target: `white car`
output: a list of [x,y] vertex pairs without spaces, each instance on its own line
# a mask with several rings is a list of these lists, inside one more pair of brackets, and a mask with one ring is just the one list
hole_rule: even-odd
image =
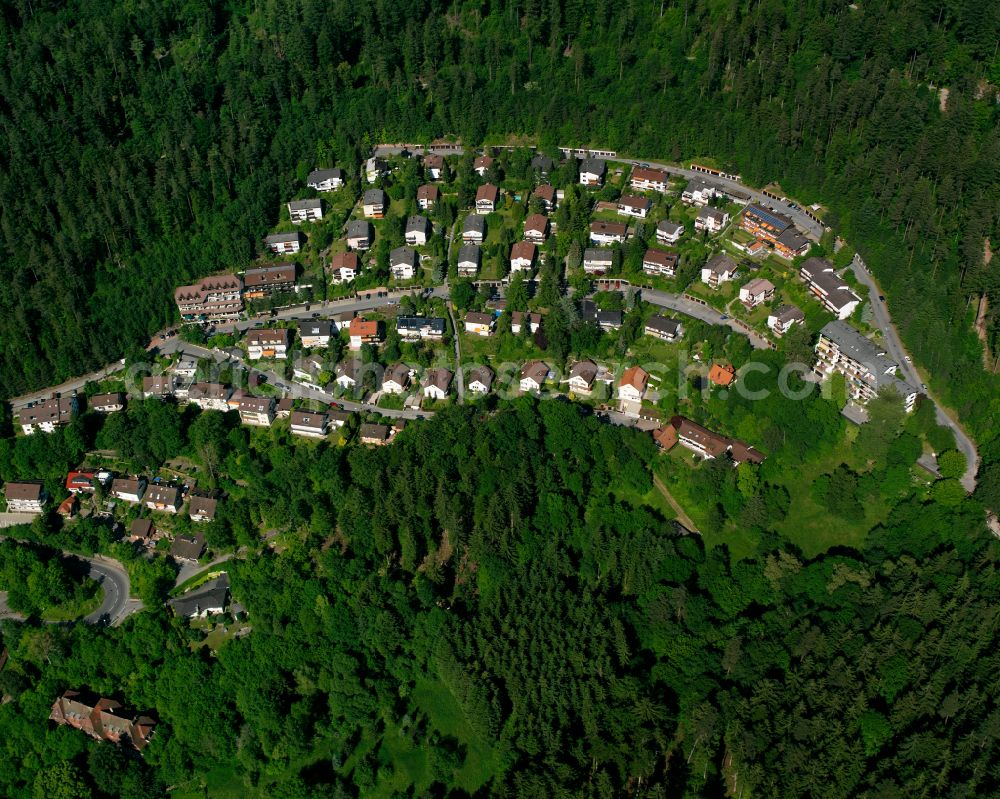
[[905,360],[907,363],[911,363],[912,361],[912,360],[911,356],[907,355],[906,357],[905,355]]

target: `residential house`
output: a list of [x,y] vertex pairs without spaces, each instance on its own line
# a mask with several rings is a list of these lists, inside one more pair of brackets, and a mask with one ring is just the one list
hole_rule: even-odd
[[148,518],[136,518],[131,523],[129,529],[129,534],[126,540],[130,543],[136,543],[145,546],[152,546],[157,532],[152,520]]
[[736,377],[736,371],[733,365],[729,364],[722,364],[713,362],[710,368],[708,377],[709,381],[715,385],[723,387],[727,387],[735,381]]
[[335,382],[342,388],[346,390],[355,388],[361,380],[362,371],[363,365],[361,361],[356,358],[348,358],[338,363],[335,368],[336,377]]
[[439,180],[442,178],[444,169],[444,159],[442,155],[432,153],[423,157],[423,165],[428,178],[431,180]]
[[706,459],[721,457],[728,451],[730,444],[730,439],[715,432],[682,416],[673,416],[670,423],[676,432],[677,442],[686,448]]
[[170,549],[170,554],[175,560],[196,563],[203,553],[206,547],[204,535],[200,533],[183,533],[175,536]]
[[442,317],[398,316],[396,322],[396,329],[401,338],[405,340],[439,340],[443,338],[447,330],[446,320]]
[[804,321],[804,315],[802,311],[794,306],[788,305],[784,305],[771,312],[767,319],[767,326],[776,336],[781,337],[795,324],[802,324]]
[[511,272],[524,271],[532,271],[536,255],[536,245],[528,241],[518,241],[512,247],[510,265]]
[[898,377],[899,364],[888,356],[884,347],[877,344],[843,321],[834,320],[823,327],[815,347],[817,361],[813,370],[823,378],[836,372],[845,376],[850,398],[861,404],[865,404],[877,395],[882,388],[891,387],[901,396],[906,412],[912,411],[916,404],[917,389]]
[[768,280],[761,278],[755,278],[740,288],[739,297],[740,301],[749,309],[751,309],[772,300],[775,292],[775,286]]
[[727,254],[719,253],[710,259],[701,270],[701,281],[714,289],[726,282],[733,280],[739,271],[737,265]]
[[626,238],[628,228],[625,224],[595,221],[590,224],[590,240],[592,244],[601,246],[616,243],[624,243]]
[[319,355],[315,355],[299,358],[294,362],[292,378],[294,381],[317,389],[321,388],[319,376],[324,370],[325,362]]
[[628,216],[636,218],[645,219],[648,215],[652,207],[652,201],[647,198],[638,196],[622,195],[617,202],[617,211],[619,215]]
[[677,431],[670,423],[659,427],[652,431],[652,436],[656,444],[660,450],[668,451],[678,442]]
[[335,323],[331,320],[317,319],[299,321],[299,334],[303,348],[324,348],[328,347],[332,336],[336,336],[337,332]]
[[281,328],[261,328],[248,331],[244,340],[247,347],[247,359],[252,360],[258,360],[263,358],[286,359],[291,341],[290,330]]
[[287,203],[290,218],[293,223],[298,224],[304,222],[322,220],[323,212],[323,204],[322,200],[316,199],[304,199],[302,200],[294,200]]
[[490,390],[495,377],[493,370],[489,366],[482,365],[471,369],[464,374],[468,381],[467,386],[470,392],[480,394],[487,394]]
[[737,466],[744,462],[759,464],[763,462],[765,458],[763,454],[755,448],[738,439],[730,439],[729,448],[729,456],[734,466]]
[[147,482],[145,478],[141,477],[133,478],[114,478],[111,484],[110,496],[114,499],[133,504],[139,504],[142,500],[147,488]]
[[599,159],[585,159],[580,163],[579,174],[579,183],[584,186],[599,186],[603,184],[606,173],[606,161]]
[[188,393],[188,401],[204,410],[216,410],[224,413],[230,410],[229,401],[233,393],[230,387],[218,383],[196,382],[190,386]]
[[485,176],[494,163],[494,159],[490,155],[483,155],[479,156],[474,160],[473,167],[474,171],[481,177]]
[[662,220],[657,224],[656,233],[657,241],[662,244],[676,244],[684,233],[684,225],[668,220]]
[[67,690],[55,702],[51,709],[49,719],[60,725],[69,726],[84,732],[95,739],[129,747],[141,752],[150,742],[156,727],[156,722],[151,718],[124,707],[117,701],[89,692]]
[[378,424],[362,424],[359,433],[359,439],[362,444],[377,445],[383,445],[389,443],[391,436],[391,432],[389,426]]
[[376,343],[381,340],[380,329],[379,322],[372,320],[366,320],[360,317],[356,317],[351,320],[349,327],[350,345],[351,350],[360,350],[363,344],[368,343]]
[[270,397],[245,397],[240,400],[239,409],[241,423],[252,426],[269,427],[274,420],[275,416],[274,399]]
[[360,270],[360,260],[356,252],[340,252],[330,256],[329,266],[332,280],[335,283],[344,283],[354,280]]
[[468,215],[463,222],[463,241],[466,243],[482,244],[485,238],[486,232],[486,220],[480,216],[474,215]]
[[396,363],[387,368],[384,373],[381,388],[382,393],[387,394],[401,394],[409,387],[411,373],[410,369],[406,364],[400,363]]
[[668,174],[662,170],[644,167],[636,167],[631,174],[630,183],[633,189],[645,191],[656,191],[662,193],[666,192],[668,187]]
[[382,189],[374,188],[364,192],[362,200],[363,210],[364,217],[377,218],[383,218],[386,209],[389,204],[388,198],[386,194]]
[[188,513],[189,517],[192,521],[200,523],[205,522],[210,522],[214,520],[217,512],[218,501],[214,498],[196,495],[191,495],[189,500],[188,509]]
[[477,244],[465,244],[459,249],[457,269],[459,276],[468,277],[473,277],[478,273],[481,263],[481,247]]
[[197,371],[198,361],[194,358],[190,358],[181,356],[171,369],[174,375],[178,377],[190,378],[194,378]]
[[557,202],[557,193],[554,187],[549,184],[542,184],[534,189],[533,196],[539,199],[546,213],[550,213],[556,208]]
[[426,184],[418,188],[416,197],[418,207],[422,210],[428,210],[433,208],[438,202],[440,198],[440,192],[437,186]]
[[302,233],[296,231],[288,233],[278,233],[269,235],[265,237],[265,244],[270,251],[276,254],[295,254],[301,251],[305,238]]
[[387,162],[383,159],[375,156],[368,158],[365,164],[365,174],[368,183],[373,183],[379,178],[388,173],[388,167]]
[[247,269],[244,275],[244,298],[249,299],[258,299],[275,294],[294,291],[297,273],[297,269],[295,263],[289,263],[265,267]]
[[523,366],[520,375],[519,387],[522,392],[541,392],[549,373],[549,368],[547,364],[541,361],[535,360],[527,363]]
[[422,246],[426,244],[431,233],[431,226],[429,221],[425,216],[416,215],[408,218],[405,230],[405,240],[408,245],[413,246]]
[[477,191],[475,202],[476,213],[479,215],[485,215],[494,212],[499,198],[499,188],[490,182],[479,187]]
[[236,388],[230,393],[228,398],[225,402],[224,410],[238,412],[240,404],[243,399],[247,394],[242,389]]
[[446,399],[448,395],[451,382],[454,374],[448,369],[437,367],[428,369],[423,376],[423,395],[425,399],[440,400]]
[[524,225],[524,238],[528,241],[538,244],[543,244],[548,235],[549,227],[549,221],[547,217],[541,214],[533,214],[526,219]]
[[73,518],[79,510],[79,498],[75,495],[70,495],[61,502],[57,508],[56,513],[66,519]]
[[642,264],[644,273],[651,275],[667,277],[675,277],[679,258],[677,253],[669,252],[653,248],[650,248],[645,251]]
[[554,167],[554,162],[549,156],[542,154],[537,154],[531,159],[530,164],[531,168],[543,176],[547,176],[551,172]]
[[596,313],[594,320],[599,327],[605,331],[611,331],[620,329],[623,322],[623,315],[621,311],[602,311]]
[[283,397],[277,400],[275,408],[277,419],[284,419],[289,417],[294,407],[294,402],[292,398],[288,397]]
[[770,210],[758,204],[750,204],[745,209],[740,221],[740,227],[760,239],[773,245],[782,233],[792,226],[792,222],[788,217]]
[[570,370],[568,383],[570,390],[577,394],[589,396],[595,383],[598,372],[598,365],[590,359],[575,362]]
[[789,260],[806,254],[811,247],[811,242],[800,232],[794,227],[789,227],[778,236],[774,243],[774,250],[775,254]]
[[307,180],[307,186],[317,191],[324,192],[328,192],[336,190],[344,185],[344,177],[343,170],[338,168],[324,168],[322,169],[316,169],[309,173]]
[[142,380],[142,394],[144,398],[158,398],[162,399],[173,395],[175,390],[175,381],[170,375],[156,375],[154,376],[144,376]]
[[706,231],[711,234],[719,233],[723,230],[730,220],[729,214],[723,210],[709,206],[705,206],[700,209],[694,221],[694,226],[696,231]]
[[331,409],[326,413],[327,422],[329,427],[335,429],[343,428],[350,420],[352,416],[352,412],[335,409]]
[[649,318],[646,323],[644,329],[644,333],[668,342],[672,342],[678,339],[683,333],[683,327],[680,321],[657,314]]
[[48,497],[46,489],[41,481],[14,481],[5,483],[6,510],[11,513],[41,513]]
[[210,615],[216,615],[224,613],[228,605],[230,586],[228,573],[222,574],[177,597],[167,600],[166,604],[172,609],[177,617],[186,618],[204,618]]
[[608,272],[612,269],[614,261],[614,250],[606,248],[587,248],[584,253],[583,264],[583,269],[586,274],[604,274]]
[[492,334],[494,327],[495,317],[491,314],[487,313],[473,312],[471,311],[466,313],[464,321],[465,332],[481,336],[488,336]]
[[323,412],[305,411],[298,410],[292,412],[290,416],[290,430],[292,434],[312,438],[324,438],[328,432],[329,422],[327,414]]
[[618,391],[619,411],[627,416],[638,418],[641,407],[642,400],[646,392],[650,375],[641,366],[632,366],[624,371],[618,385]]
[[180,491],[176,487],[155,483],[148,487],[144,496],[144,503],[146,507],[152,510],[171,513],[176,513],[181,506],[182,502]]
[[[520,334],[525,317],[525,313],[518,311],[512,313],[511,322],[511,331],[515,334]],[[527,313],[529,332],[533,334],[537,332],[541,325],[541,315],[537,313]]]
[[719,187],[701,179],[696,178],[690,180],[681,195],[681,201],[685,204],[700,207],[704,206],[719,193]]
[[410,247],[402,246],[393,249],[390,254],[390,273],[392,277],[397,280],[409,280],[413,278],[419,265],[419,255]]
[[352,250],[366,250],[370,248],[374,239],[374,229],[371,223],[364,220],[350,220],[346,227],[346,240],[348,248]]
[[68,491],[73,494],[86,493],[91,494],[95,493],[98,484],[105,485],[111,478],[111,473],[106,471],[97,472],[89,470],[75,470],[69,472],[65,482],[65,486]]
[[109,393],[94,395],[88,398],[89,407],[96,412],[101,413],[111,413],[123,410],[125,406],[125,394],[121,392],[113,392]]
[[76,395],[63,396],[55,395],[48,399],[36,402],[20,409],[18,413],[18,423],[21,427],[24,434],[30,435],[37,431],[48,433],[54,432],[56,428],[68,425],[80,410]]
[[800,267],[800,275],[811,293],[819,299],[825,309],[837,316],[841,320],[848,318],[861,302],[861,297],[853,291],[847,283],[838,276],[832,263],[825,259],[814,257],[805,260]]
[[178,287],[173,295],[183,322],[219,322],[237,318],[244,311],[242,298],[243,284],[241,279],[235,275],[228,274],[204,278],[192,285]]

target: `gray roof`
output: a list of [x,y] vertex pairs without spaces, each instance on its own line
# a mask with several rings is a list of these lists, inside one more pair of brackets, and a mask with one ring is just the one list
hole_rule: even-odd
[[598,311],[596,315],[596,321],[599,325],[606,326],[620,327],[622,324],[623,315],[621,311]]
[[459,251],[458,258],[458,263],[469,262],[479,263],[481,256],[481,249],[479,245],[474,243],[462,245]]
[[440,317],[398,316],[396,325],[397,331],[403,331],[408,330],[419,331],[426,327],[439,335],[443,335],[446,329],[445,319]]
[[613,258],[613,250],[609,248],[587,248],[584,253],[584,261],[588,262],[611,263]]
[[387,201],[387,195],[382,189],[374,188],[364,192],[363,199],[363,204],[368,205],[384,205]]
[[553,160],[548,156],[543,154],[539,154],[532,157],[530,164],[532,168],[544,171],[550,171],[553,167]]
[[310,185],[333,179],[343,179],[343,170],[339,168],[326,168],[322,169],[317,169],[310,172],[307,178],[307,184]]
[[421,215],[415,215],[407,218],[406,229],[406,233],[415,232],[427,232],[429,227],[429,222],[427,218]]
[[168,600],[167,604],[173,609],[176,615],[186,617],[192,616],[202,612],[207,609],[226,608],[230,585],[227,573],[223,574],[178,597]]
[[672,336],[676,336],[681,328],[681,322],[675,319],[656,314],[647,321],[645,327],[665,333]]
[[657,225],[657,230],[668,234],[672,234],[679,230],[683,230],[683,225],[669,220],[661,220]]
[[800,250],[798,249],[809,244],[809,240],[793,226],[791,226],[782,232],[777,238],[777,242],[785,246],[794,251]]
[[322,201],[318,199],[303,199],[301,200],[293,200],[288,203],[289,208],[291,211],[302,210],[310,210],[320,208],[322,207]]
[[861,299],[839,275],[834,271],[832,263],[827,260],[812,256],[802,263],[800,270],[802,277],[810,281],[825,292],[830,303],[838,308],[842,308],[851,302],[857,302]]
[[786,323],[794,320],[803,321],[805,318],[803,312],[795,306],[788,305],[784,305],[776,309],[772,315],[781,323]]
[[347,227],[347,238],[365,237],[370,238],[372,234],[372,227],[371,223],[365,220],[353,220],[348,222]]
[[465,218],[463,225],[463,233],[476,232],[485,235],[486,222],[484,217],[479,215],[471,214]]
[[587,172],[601,175],[605,174],[606,168],[606,161],[599,159],[584,159],[580,166],[580,172],[582,173]]
[[708,269],[714,273],[720,275],[726,272],[734,272],[738,268],[734,260],[724,253],[719,253],[712,258],[706,263],[704,268]]
[[269,235],[264,239],[268,244],[287,243],[287,242],[300,241],[302,236],[301,232],[295,231],[296,232],[282,233],[278,233]]
[[300,336],[304,337],[309,336],[330,336],[336,332],[333,322],[329,320],[316,319],[318,320],[304,320],[299,322],[299,328]]
[[879,346],[842,320],[833,320],[822,328],[821,335],[835,343],[842,353],[851,359],[862,364],[872,373],[876,390],[889,385],[894,386],[903,397],[916,392],[915,388],[889,372],[898,369],[899,364],[885,354]]
[[418,263],[418,256],[415,250],[409,247],[401,246],[392,250],[390,254],[390,262],[391,266],[395,266],[408,264],[416,268]]
[[704,206],[699,210],[698,217],[704,219],[712,218],[721,221],[725,216],[724,211],[710,206]]

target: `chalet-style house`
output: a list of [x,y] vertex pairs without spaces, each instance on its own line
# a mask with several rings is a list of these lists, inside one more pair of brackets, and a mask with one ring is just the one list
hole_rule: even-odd
[[651,275],[665,277],[675,277],[679,258],[677,253],[669,252],[653,248],[648,248],[644,254],[642,264],[644,273]]
[[272,253],[279,254],[295,254],[300,252],[305,241],[303,234],[297,231],[287,233],[278,233],[269,235],[265,237],[265,244]]
[[427,210],[431,209],[437,204],[440,199],[440,192],[437,186],[426,184],[418,188],[416,196],[418,208],[422,210]]
[[512,246],[510,260],[510,268],[511,272],[524,271],[530,272],[533,268],[536,255],[536,245],[528,241],[521,241],[516,243]]
[[767,319],[767,326],[776,336],[781,337],[795,324],[802,324],[805,318],[803,312],[794,306],[788,305],[784,305],[771,312]]
[[331,337],[337,334],[335,323],[330,320],[316,319],[299,321],[299,334],[303,348],[324,348],[329,346]]
[[684,225],[668,220],[662,220],[657,224],[656,233],[657,241],[662,244],[676,244],[684,233]]
[[180,491],[175,487],[154,483],[146,490],[143,501],[146,507],[152,510],[170,513],[175,513],[180,509],[182,502]]
[[442,155],[432,153],[424,156],[423,161],[423,165],[428,179],[437,181],[442,179],[444,168],[444,159]]
[[815,347],[817,361],[813,370],[823,378],[835,372],[845,376],[851,399],[861,404],[865,404],[877,395],[882,388],[891,387],[900,395],[905,411],[912,411],[916,404],[917,389],[897,376],[899,364],[888,356],[885,349],[864,336],[844,321],[834,320],[823,327]]
[[374,218],[382,218],[389,203],[386,193],[380,189],[374,188],[365,191],[362,199],[363,211],[365,217]]
[[853,291],[850,287],[836,272],[832,263],[825,259],[814,257],[805,260],[800,267],[800,275],[810,291],[822,304],[824,308],[842,320],[848,318],[855,310],[861,302],[861,297]]
[[617,394],[619,411],[623,414],[637,419],[641,409],[642,400],[646,392],[650,375],[641,366],[633,366],[624,371],[619,381]]
[[387,394],[402,394],[408,387],[410,383],[411,371],[407,365],[402,363],[397,363],[390,366],[384,371],[381,389],[382,393]]
[[474,159],[473,166],[474,171],[481,177],[485,176],[495,162],[491,156],[484,154]]
[[6,510],[11,513],[41,513],[48,497],[46,489],[41,481],[13,481],[5,484],[4,488],[6,504]]
[[662,193],[666,192],[668,185],[668,175],[665,171],[657,169],[642,167],[636,167],[631,174],[630,181],[632,188],[643,191],[654,191]]
[[733,280],[738,272],[738,266],[729,256],[723,253],[719,253],[710,259],[701,270],[701,281],[712,288],[717,288],[726,282]]
[[492,384],[495,378],[495,374],[489,366],[482,365],[472,368],[465,373],[468,383],[467,387],[470,392],[478,394],[487,394],[491,389]]
[[408,218],[406,224],[404,237],[407,244],[411,246],[425,246],[431,233],[431,226],[429,221],[425,216],[416,215]]
[[641,219],[645,219],[652,208],[652,201],[644,197],[624,195],[617,200],[617,211],[619,215],[628,216]]
[[603,246],[614,243],[624,243],[627,235],[627,226],[623,224],[598,221],[593,221],[590,226],[590,240],[593,245]]
[[464,327],[466,332],[481,336],[488,336],[492,334],[494,327],[495,318],[492,314],[476,312],[471,311],[466,313],[464,321]]
[[204,552],[206,547],[204,536],[200,533],[183,533],[175,536],[170,549],[170,553],[171,557],[178,561],[183,561],[195,564]]
[[335,283],[343,283],[354,280],[360,270],[360,260],[356,252],[349,252],[344,252],[336,253],[330,256],[329,265],[331,280]]
[[684,204],[699,207],[707,205],[710,200],[717,196],[720,192],[719,187],[701,179],[696,178],[690,180],[681,195],[681,200]]
[[213,382],[196,382],[191,385],[188,392],[188,402],[197,406],[203,410],[216,410],[224,413],[230,410],[230,400],[233,396],[233,390],[228,386]]
[[468,215],[463,222],[463,241],[466,243],[482,244],[485,238],[486,232],[486,220],[480,216],[474,215]]
[[288,210],[291,221],[296,224],[307,222],[320,220],[323,216],[323,204],[322,200],[316,199],[305,199],[301,200],[294,200],[287,203]]
[[484,215],[495,212],[499,197],[499,188],[490,182],[479,187],[477,191],[475,202],[476,213],[479,215]]
[[410,247],[402,246],[393,249],[390,253],[390,273],[392,278],[398,280],[411,280],[415,275],[419,265],[419,255]]
[[242,298],[243,286],[242,280],[235,275],[227,274],[203,278],[195,284],[178,287],[173,295],[183,322],[219,322],[237,318],[243,312],[243,302]]
[[370,248],[374,240],[374,229],[370,222],[363,220],[352,220],[347,223],[346,230],[346,240],[348,248],[352,250],[366,250]]
[[580,163],[579,174],[579,184],[585,186],[599,186],[603,184],[606,173],[606,161],[599,159],[585,159]]
[[425,399],[442,400],[447,398],[453,375],[451,371],[445,368],[438,367],[429,369],[425,373],[422,380],[423,387],[422,391]]
[[764,461],[764,455],[751,446],[737,439],[732,439],[715,432],[682,416],[673,416],[668,424],[675,432],[671,435],[661,435],[657,440],[662,448],[669,449],[674,443],[678,443],[703,458],[708,459],[722,457],[728,454],[735,467],[744,461],[758,464]]
[[614,251],[606,248],[587,248],[584,253],[583,262],[583,269],[586,274],[596,274],[600,275],[605,274],[612,269],[614,261]]
[[459,276],[468,277],[473,277],[478,273],[481,263],[481,249],[479,245],[470,243],[471,244],[465,244],[459,249],[457,268]]
[[694,221],[694,226],[696,231],[705,231],[711,234],[715,234],[721,232],[729,222],[730,218],[728,213],[720,209],[709,206],[705,206],[700,209]]
[[54,432],[56,428],[68,425],[77,414],[79,410],[79,405],[77,397],[73,395],[65,396],[56,395],[46,400],[39,401],[18,410],[18,423],[25,435],[30,435],[38,431],[49,433]]
[[252,360],[258,360],[263,358],[286,359],[291,337],[289,329],[273,328],[261,328],[248,331],[245,338],[245,343],[247,347],[247,359]]
[[548,365],[541,361],[536,360],[526,363],[523,367],[520,374],[519,388],[524,393],[541,391],[548,376],[549,370]]
[[683,333],[683,327],[680,321],[657,314],[652,316],[646,323],[644,329],[644,333],[668,342],[676,341]]
[[554,187],[548,183],[537,186],[533,193],[533,197],[538,198],[546,212],[550,213],[556,208],[557,202],[557,193]]
[[775,286],[768,280],[761,278],[755,278],[740,288],[739,297],[740,301],[746,308],[751,309],[772,300],[775,292]]
[[297,273],[296,265],[292,263],[249,269],[244,273],[244,299],[258,299],[275,294],[294,291]]
[[343,170],[338,168],[325,168],[321,169],[316,169],[309,173],[306,183],[308,187],[320,192],[328,192],[336,190],[344,185],[344,177]]
[[51,709],[49,719],[60,725],[69,726],[84,732],[97,740],[109,742],[141,751],[149,744],[157,725],[153,719],[124,707],[117,701],[89,692],[67,690],[55,702]]
[[595,384],[599,368],[596,363],[589,359],[575,362],[570,370],[568,382],[570,390],[579,395],[588,396],[590,395]]

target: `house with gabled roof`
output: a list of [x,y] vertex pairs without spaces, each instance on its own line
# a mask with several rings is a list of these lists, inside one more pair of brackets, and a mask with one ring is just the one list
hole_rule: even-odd
[[419,266],[419,257],[415,250],[407,246],[402,246],[393,249],[390,253],[390,273],[392,277],[397,280],[409,280],[414,277]]
[[494,158],[487,154],[485,154],[475,158],[473,165],[473,170],[481,177],[485,176],[494,163]]
[[675,277],[676,271],[679,260],[679,254],[653,248],[648,248],[644,253],[642,265],[644,273],[651,275],[666,277]]
[[152,483],[147,489],[144,495],[144,503],[146,507],[152,510],[171,513],[175,513],[181,508],[182,500],[180,491],[175,487],[159,483]]
[[464,245],[460,248],[458,256],[457,269],[459,276],[468,277],[473,277],[478,273],[481,263],[481,249],[478,244],[470,243]]
[[751,309],[772,300],[775,292],[775,286],[769,281],[763,278],[755,278],[740,288],[739,297],[742,304],[749,309]]
[[709,206],[704,206],[699,211],[694,222],[695,231],[705,231],[712,234],[721,232],[729,222],[730,216],[727,211]]
[[783,305],[771,312],[767,319],[767,326],[776,336],[781,337],[794,325],[804,323],[805,318],[803,312],[795,306],[787,305]]
[[383,190],[376,188],[365,190],[362,200],[363,213],[365,217],[374,218],[382,218],[389,203],[388,196]]
[[317,191],[324,192],[328,192],[333,191],[343,186],[344,182],[344,174],[342,169],[336,168],[322,168],[311,171],[307,177],[307,186]]
[[585,186],[599,186],[603,184],[605,178],[607,166],[605,161],[601,159],[593,159],[589,158],[583,160],[580,165],[579,172],[579,184]]
[[265,237],[265,244],[272,253],[279,254],[295,254],[300,252],[305,241],[304,235],[298,231],[294,231],[289,233],[277,233],[269,235]]
[[652,208],[652,201],[645,197],[629,195],[622,195],[617,202],[617,211],[619,215],[629,216],[636,218],[645,219]]
[[430,184],[425,184],[418,188],[416,197],[418,207],[422,210],[428,210],[434,207],[440,199],[440,191],[437,186]]
[[662,220],[657,224],[656,233],[657,241],[662,244],[676,244],[684,233],[684,227],[682,224],[668,220]]
[[524,224],[524,236],[525,240],[538,244],[543,244],[548,235],[549,227],[549,221],[547,217],[541,214],[533,214],[526,218]]
[[370,248],[374,240],[374,229],[371,223],[364,220],[352,220],[348,222],[346,229],[346,240],[348,248],[354,250],[366,250]]
[[354,280],[360,270],[360,259],[357,252],[344,252],[336,253],[330,256],[328,268],[329,267],[331,279],[334,283],[343,283]]
[[188,514],[190,519],[195,522],[209,522],[214,521],[219,501],[214,498],[191,494],[188,506]]
[[630,181],[631,186],[635,189],[645,191],[656,191],[662,193],[666,192],[668,185],[668,174],[663,170],[645,167],[636,167],[631,174]]
[[495,374],[489,366],[481,365],[473,368],[464,373],[468,382],[467,386],[470,392],[480,394],[487,394],[491,389],[492,384],[495,378]]
[[701,271],[701,281],[712,288],[717,288],[726,282],[733,280],[738,273],[738,267],[734,260],[724,253],[719,253],[711,258],[704,266]]
[[406,224],[404,236],[406,243],[411,246],[422,246],[426,244],[431,233],[431,226],[429,221],[426,217],[419,215],[408,217]]
[[290,432],[295,435],[311,438],[323,438],[328,434],[329,420],[326,412],[297,410],[292,412],[289,418],[290,422]]
[[486,220],[482,217],[474,214],[470,214],[463,220],[463,242],[470,243],[482,244],[486,235]]
[[513,245],[511,251],[510,266],[511,272],[524,271],[530,272],[533,268],[536,255],[536,245],[528,241],[519,241]]
[[550,213],[556,208],[557,202],[557,193],[554,187],[548,183],[537,186],[532,195],[539,199],[546,212]]
[[522,392],[541,392],[549,373],[549,368],[547,364],[542,361],[535,360],[527,363],[523,366],[520,375],[519,387]]
[[592,244],[603,246],[614,243],[624,243],[627,235],[628,228],[626,224],[598,221],[593,221],[590,226],[590,240]]
[[683,334],[683,327],[680,321],[657,314],[649,318],[646,323],[644,329],[645,334],[658,338],[664,341],[673,342]]
[[479,187],[477,191],[475,202],[476,213],[480,216],[495,212],[500,193],[498,187],[490,183],[486,183]]
[[437,367],[426,370],[422,380],[423,388],[423,398],[435,400],[442,400],[447,398],[453,376],[452,372],[445,368]]
[[374,320],[366,320],[360,317],[354,317],[349,324],[350,349],[359,351],[364,343],[376,343],[381,340],[380,326],[378,321]]
[[323,204],[322,200],[316,199],[304,199],[302,200],[294,200],[287,203],[288,210],[291,221],[296,224],[311,221],[317,221],[323,218]]
[[618,384],[618,391],[619,411],[624,415],[638,418],[642,400],[646,392],[650,376],[642,367],[635,365],[625,370]]

